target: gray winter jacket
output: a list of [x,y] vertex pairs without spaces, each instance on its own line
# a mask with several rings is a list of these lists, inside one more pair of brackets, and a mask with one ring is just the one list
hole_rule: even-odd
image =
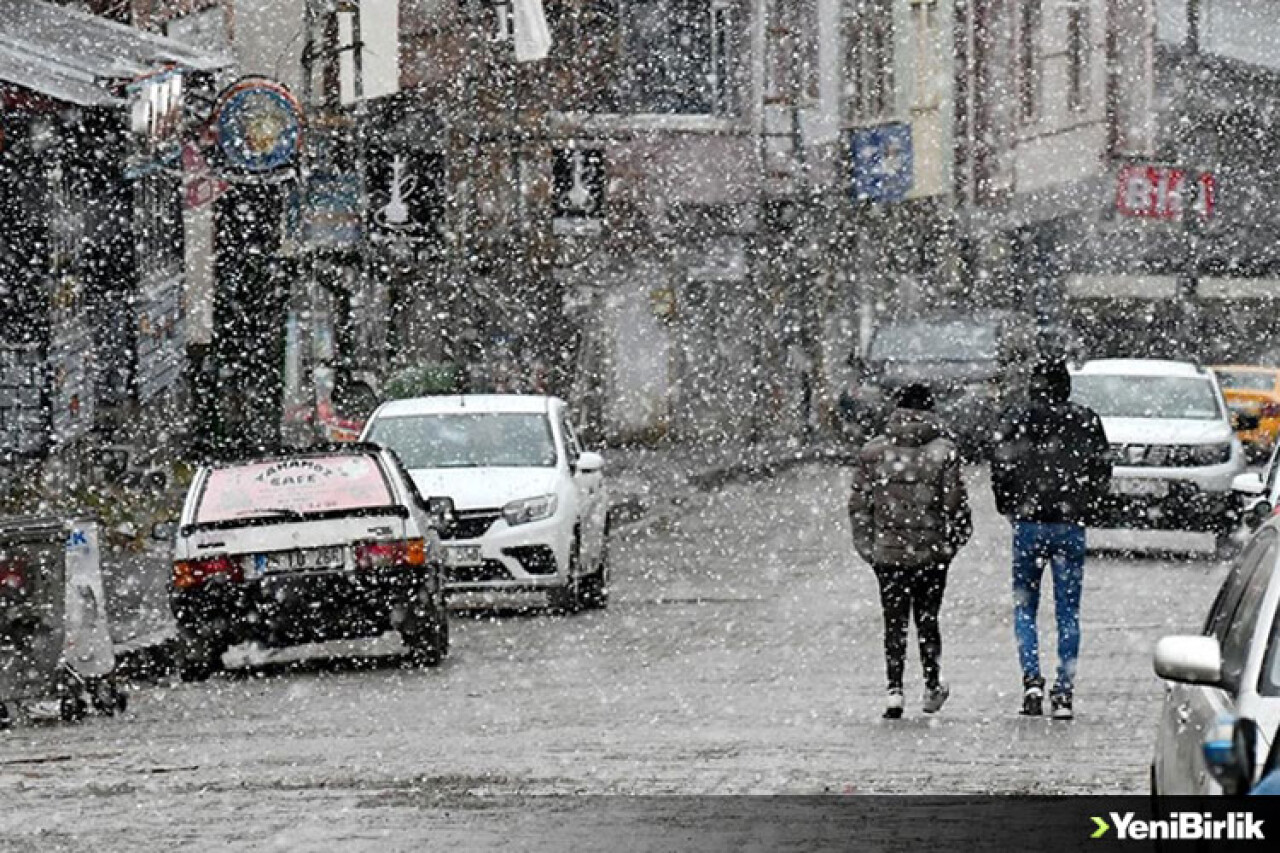
[[949,563],[960,546],[967,542],[972,530],[970,510],[956,448],[930,413],[906,409],[897,409],[890,415],[884,435],[869,441],[860,451],[853,467],[852,487],[848,505],[855,547],[860,555],[874,566],[910,568]]

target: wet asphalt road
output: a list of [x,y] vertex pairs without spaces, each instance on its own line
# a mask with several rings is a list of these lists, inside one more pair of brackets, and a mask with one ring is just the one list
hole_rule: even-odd
[[[546,834],[527,821],[528,803],[545,794],[1087,793],[1144,791],[1162,686],[1150,671],[1150,648],[1162,634],[1197,630],[1223,572],[1201,537],[1110,533],[1094,537],[1093,544],[1158,548],[1137,556],[1106,552],[1091,554],[1086,576],[1076,721],[1021,718],[1008,588],[1009,526],[994,514],[984,473],[969,472],[978,530],[953,567],[943,612],[944,674],[954,693],[936,718],[920,714],[918,663],[909,661],[907,719],[890,724],[879,719],[883,671],[874,577],[853,554],[843,510],[847,476],[839,467],[814,465],[757,483],[730,485],[614,534],[614,592],[609,610],[561,618],[541,609],[455,612],[452,655],[438,671],[403,668],[393,639],[295,654],[296,665],[231,653],[240,668],[203,684],[167,683],[134,691],[128,714],[70,725],[36,722],[0,735],[0,850],[342,849],[405,850],[437,846],[538,849]],[[1052,650],[1051,606],[1041,607],[1044,650]],[[550,850],[581,842],[565,825]]]

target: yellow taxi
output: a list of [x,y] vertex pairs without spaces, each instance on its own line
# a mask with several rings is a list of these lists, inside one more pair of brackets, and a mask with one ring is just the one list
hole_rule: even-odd
[[1211,368],[1217,377],[1227,403],[1234,413],[1257,415],[1258,421],[1256,428],[1238,430],[1238,435],[1251,458],[1267,458],[1280,432],[1280,368],[1242,365],[1224,365]]

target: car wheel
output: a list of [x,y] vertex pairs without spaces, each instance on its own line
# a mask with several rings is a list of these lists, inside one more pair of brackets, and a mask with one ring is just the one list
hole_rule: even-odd
[[400,629],[402,641],[408,650],[409,659],[414,665],[432,667],[440,665],[448,654],[450,643],[449,625],[447,613],[442,597],[436,597],[429,613],[416,612]]
[[1215,535],[1215,559],[1222,561],[1226,561],[1234,559],[1240,552],[1241,546],[1232,533],[1228,532],[1220,532]]
[[109,677],[94,680],[91,686],[90,695],[94,709],[99,713],[107,715],[122,713],[127,709],[127,696],[110,676]]
[[583,606],[588,609],[604,609],[608,606],[610,573],[609,564],[609,528],[606,524],[601,547],[601,555],[595,572],[588,576],[583,578],[581,584],[581,594]]
[[228,647],[227,643],[202,637],[187,629],[180,629],[177,660],[177,668],[180,679],[185,682],[197,682],[205,680],[222,669],[222,656]]
[[553,612],[564,614],[576,613],[584,609],[583,585],[588,580],[579,574],[580,558],[580,538],[575,534],[570,550],[566,582],[564,586],[548,590],[548,605]]

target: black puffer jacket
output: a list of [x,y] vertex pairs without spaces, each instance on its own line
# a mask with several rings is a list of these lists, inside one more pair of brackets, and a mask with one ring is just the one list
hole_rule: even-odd
[[992,481],[998,512],[1015,520],[1048,523],[1090,523],[1107,497],[1111,473],[1108,444],[1100,418],[1091,409],[1069,402],[1070,384],[1040,389],[1032,393],[1027,404],[1006,412],[999,426],[991,464]]
[[971,534],[971,515],[956,448],[930,413],[898,408],[888,418],[885,435],[873,439],[862,448],[855,462],[848,506],[855,548],[871,565],[908,568],[948,563]]

